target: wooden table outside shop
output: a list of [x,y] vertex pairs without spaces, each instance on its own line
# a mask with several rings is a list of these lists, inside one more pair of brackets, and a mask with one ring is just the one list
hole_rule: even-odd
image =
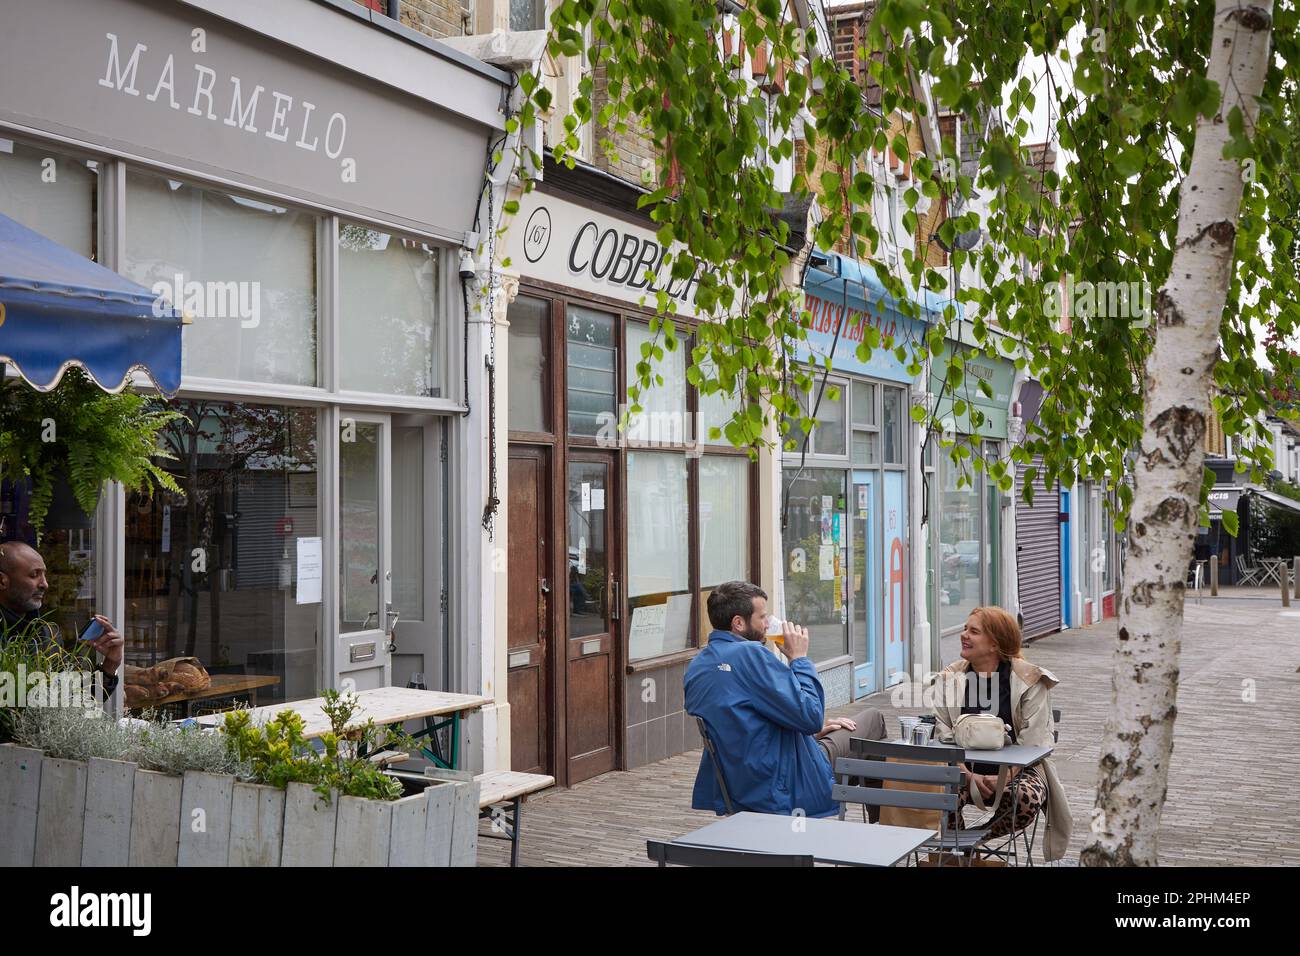
[[[461,715],[477,710],[494,701],[487,697],[408,688],[385,687],[356,692],[359,706],[351,721],[353,725],[362,725],[372,719],[376,725],[398,726],[408,721],[424,719],[425,728],[412,736],[418,739],[427,737],[430,745],[422,748],[421,753],[440,767],[459,770],[459,736]],[[331,729],[329,720],[323,710],[324,698],[316,698],[255,708],[249,712],[253,723],[268,723],[279,713],[289,709],[303,718],[305,738],[318,738]],[[438,740],[437,731],[450,727],[450,753],[444,754]],[[216,715],[198,718],[204,725],[213,725],[220,719]]]
[[193,703],[240,694],[246,694],[252,707],[257,707],[257,689],[278,685],[281,681],[279,677],[271,675],[251,675],[217,674],[212,676],[210,686],[202,690],[186,691],[179,691],[157,701],[152,701],[130,709],[141,710],[180,703],[184,718],[190,716]]

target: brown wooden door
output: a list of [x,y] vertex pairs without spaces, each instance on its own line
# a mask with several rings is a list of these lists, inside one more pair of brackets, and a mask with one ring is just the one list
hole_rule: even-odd
[[507,639],[508,681],[507,691],[511,717],[511,769],[523,772],[553,774],[551,745],[549,660],[552,610],[550,596],[553,585],[549,579],[548,560],[549,541],[548,449],[511,446],[509,456],[508,615]]
[[569,785],[613,769],[616,763],[616,683],[619,592],[617,497],[613,483],[615,458],[608,454],[570,450],[565,499],[567,543],[568,626],[565,643],[565,732]]

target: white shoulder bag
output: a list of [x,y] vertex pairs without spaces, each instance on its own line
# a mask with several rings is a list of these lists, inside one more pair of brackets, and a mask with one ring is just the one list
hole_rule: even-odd
[[[959,716],[953,726],[954,744],[964,750],[1000,750],[1009,742],[1010,736],[1007,727],[998,715],[987,713],[967,713]],[[999,804],[1009,778],[1009,769],[1005,766],[1000,766],[998,774],[996,789],[990,806],[995,809]],[[972,778],[970,782],[970,798],[981,811],[989,809]]]

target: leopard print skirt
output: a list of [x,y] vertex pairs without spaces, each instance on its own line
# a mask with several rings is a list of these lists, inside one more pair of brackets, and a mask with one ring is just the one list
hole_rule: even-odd
[[[989,824],[991,837],[1004,836],[1012,831],[1012,816],[1013,782],[1016,786],[1014,816],[1014,830],[1018,832],[1030,825],[1047,801],[1047,783],[1037,768],[1030,768],[1021,772],[1015,781],[1008,782],[1006,789]],[[969,805],[973,805],[968,789],[963,788],[960,794],[960,802],[956,824],[960,827],[963,810]]]

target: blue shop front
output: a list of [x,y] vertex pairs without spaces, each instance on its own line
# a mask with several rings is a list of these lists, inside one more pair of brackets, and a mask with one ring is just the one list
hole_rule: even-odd
[[[829,707],[850,702],[904,679],[910,658],[912,559],[908,526],[915,496],[912,489],[914,430],[909,410],[916,377],[907,372],[913,346],[921,342],[928,326],[901,313],[869,266],[832,253],[819,255],[804,281],[805,307],[812,317],[806,341],[798,343],[797,360],[816,369],[813,391],[803,397],[810,415],[819,422],[809,437],[794,431],[795,448],[782,453],[781,537],[786,618],[810,628],[810,656],[818,667]],[[869,325],[880,332],[882,346],[860,353]],[[904,346],[908,361],[899,360],[893,349]],[[937,303],[927,303],[921,314],[938,309]]]

